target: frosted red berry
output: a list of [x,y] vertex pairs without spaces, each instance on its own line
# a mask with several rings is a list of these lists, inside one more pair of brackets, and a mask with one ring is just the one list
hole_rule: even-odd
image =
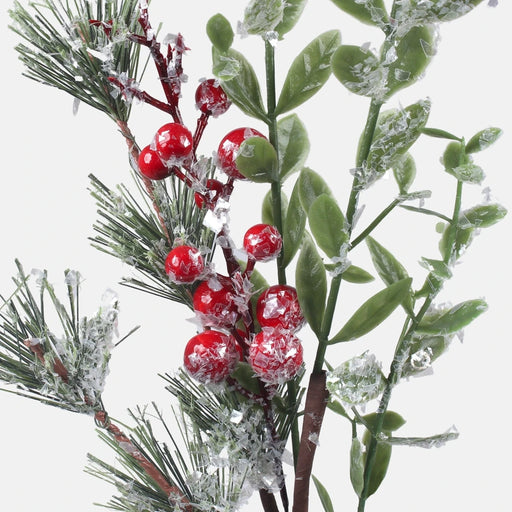
[[201,209],[206,206],[214,207],[214,206],[221,195],[223,191],[224,187],[223,183],[217,180],[212,178],[207,180],[206,185],[206,191],[203,193],[195,192],[194,198],[196,205]]
[[184,125],[177,123],[167,123],[158,130],[155,136],[155,145],[156,151],[164,163],[168,165],[181,165],[185,160],[191,156],[193,145],[193,137],[190,131]]
[[196,105],[199,110],[205,114],[216,117],[226,112],[231,104],[225,92],[216,79],[209,79],[201,82],[196,90],[195,97]]
[[138,160],[138,164],[141,174],[152,180],[160,180],[168,177],[171,173],[170,169],[162,162],[157,152],[148,145],[140,151]]
[[241,356],[241,350],[233,336],[213,330],[208,330],[198,334],[189,340],[185,348],[184,355],[184,366],[191,376],[202,383],[217,383],[226,379],[234,369]]
[[216,277],[200,283],[195,292],[193,298],[193,306],[196,313],[203,326],[230,328],[235,325],[239,315],[235,299],[235,294],[229,279],[217,275]]
[[259,296],[256,307],[256,314],[258,321],[262,327],[270,327],[274,328],[278,327],[295,332],[301,328],[305,322],[299,302],[296,289],[288,285],[274,285],[267,289]]
[[302,365],[303,359],[303,349],[300,340],[291,332],[279,328],[277,329],[264,329],[254,337],[249,349],[249,362],[255,372],[263,382],[274,385],[283,383],[288,381],[296,375]]
[[199,250],[191,246],[186,245],[182,245],[176,247],[169,252],[165,261],[165,270],[171,280],[177,284],[194,282],[204,271],[204,260]]
[[244,236],[243,243],[244,248],[249,255],[257,261],[268,261],[277,257],[282,247],[282,238],[278,230],[274,226],[267,224],[256,224],[247,230]]
[[236,179],[244,180],[246,179],[239,171],[236,165],[236,159],[240,146],[247,139],[256,136],[266,138],[263,134],[253,128],[242,127],[229,132],[220,142],[217,153],[218,164],[221,169],[229,176]]

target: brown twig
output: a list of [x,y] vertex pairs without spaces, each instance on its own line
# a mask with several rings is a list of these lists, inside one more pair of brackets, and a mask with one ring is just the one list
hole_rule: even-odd
[[[25,339],[24,343],[44,366],[46,362],[44,356],[44,352],[43,347],[40,342],[35,342],[30,339]],[[68,372],[61,360],[58,357],[54,356],[54,364],[53,369],[56,374],[61,378],[63,382],[68,383],[69,375],[68,377]]]
[[314,373],[311,375],[305,404],[305,411],[301,438],[295,475],[294,498],[292,512],[307,512],[309,500],[309,488],[314,457],[327,403],[328,395],[326,388],[326,374],[324,370],[320,373]]

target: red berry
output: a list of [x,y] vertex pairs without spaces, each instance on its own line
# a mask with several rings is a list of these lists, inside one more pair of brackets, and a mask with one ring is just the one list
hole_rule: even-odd
[[263,134],[252,128],[242,127],[229,132],[222,140],[219,145],[217,155],[219,167],[228,175],[233,178],[242,180],[246,179],[239,171],[236,165],[236,158],[241,144],[247,139],[251,137],[257,136],[265,138]]
[[155,143],[156,151],[164,163],[171,165],[179,165],[190,156],[193,148],[193,138],[191,132],[184,126],[178,123],[169,123],[162,126],[157,132],[155,136]]
[[189,340],[186,346],[184,354],[184,366],[191,376],[202,383],[217,383],[222,381],[233,371],[236,364],[240,359],[241,355],[241,350],[233,336],[212,330],[208,330],[198,334]]
[[292,332],[279,329],[264,329],[254,337],[249,349],[249,362],[255,372],[260,378],[264,382],[275,385],[286,382],[295,376],[301,367],[303,360],[303,348],[298,338]]
[[162,162],[157,152],[148,145],[141,150],[138,161],[139,171],[146,177],[153,180],[160,180],[168,177],[171,173],[170,169]]
[[239,316],[237,306],[235,300],[235,295],[229,279],[218,276],[217,277],[200,283],[195,292],[193,298],[193,306],[196,313],[204,326],[219,327],[224,327],[228,328],[234,326]]
[[197,206],[201,209],[205,206],[211,206],[213,207],[221,195],[223,191],[224,187],[223,183],[215,179],[208,179],[206,183],[206,192],[202,193],[196,192],[194,196],[195,202]]
[[196,105],[199,110],[205,114],[216,117],[226,112],[231,104],[226,94],[216,79],[208,79],[201,82],[196,91],[195,96]]
[[262,327],[277,327],[294,332],[300,329],[304,323],[304,320],[298,299],[296,289],[288,285],[275,285],[270,287],[262,293],[258,299],[256,309],[256,314],[258,321]]
[[204,271],[204,262],[200,253],[196,248],[186,245],[182,245],[176,247],[170,251],[165,260],[165,271],[173,282],[178,284],[183,283],[190,283],[196,280]]
[[273,226],[266,224],[258,224],[253,226],[245,233],[243,243],[244,248],[249,255],[257,261],[268,261],[277,257],[282,247],[282,239],[278,230]]

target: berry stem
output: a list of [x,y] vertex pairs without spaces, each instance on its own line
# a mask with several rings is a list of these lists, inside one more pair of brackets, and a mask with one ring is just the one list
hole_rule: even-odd
[[193,136],[193,150],[194,158],[195,160],[196,151],[205,129],[207,126],[210,115],[202,112],[200,116],[197,120],[196,128],[195,132]]

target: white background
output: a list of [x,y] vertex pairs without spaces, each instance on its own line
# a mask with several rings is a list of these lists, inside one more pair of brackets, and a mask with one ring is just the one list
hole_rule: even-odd
[[[12,288],[9,277],[15,273],[14,258],[20,258],[26,269],[47,268],[54,283],[60,281],[64,268],[78,268],[84,277],[84,311],[93,313],[103,290],[113,286],[121,296],[120,333],[140,323],[142,328],[115,351],[104,399],[112,415],[124,419],[126,408],[155,400],[170,417],[169,397],[158,374],[178,368],[184,343],[195,330],[186,320],[190,312],[171,303],[117,286],[119,278],[130,273],[130,268],[90,247],[95,207],[86,189],[91,171],[108,185],[130,181],[124,143],[110,120],[82,104],[77,117],[72,116],[72,98],[23,78],[13,48],[18,40],[8,29],[7,5],[3,4],[1,15],[2,61],[2,155],[0,197],[0,292],[6,296]],[[485,296],[491,309],[467,330],[463,345],[457,341],[436,365],[433,376],[404,382],[395,392],[390,406],[409,420],[399,434],[413,436],[441,433],[455,423],[461,438],[441,449],[395,448],[386,481],[367,505],[367,511],[491,510],[497,512],[509,510],[510,446],[509,435],[510,405],[510,238],[511,218],[480,234],[438,300],[455,302]],[[512,208],[510,152],[512,130],[510,84],[512,4],[504,0],[495,10],[483,5],[460,20],[441,26],[438,53],[422,81],[394,96],[392,105],[406,105],[427,96],[434,102],[429,124],[467,138],[487,126],[500,126],[506,133],[494,147],[474,157],[484,169],[494,199]],[[0,508],[14,512],[93,510],[93,501],[106,502],[113,489],[83,473],[87,451],[111,459],[111,455],[97,438],[90,418],[77,416],[4,393],[0,394]],[[350,94],[333,78],[315,98],[297,111],[307,126],[312,144],[308,165],[324,175],[343,206],[348,197],[356,144],[366,116],[368,100]],[[198,79],[210,75],[210,47],[203,28],[210,15],[222,11],[234,25],[241,18],[246,1],[185,2],[154,0],[151,10],[153,24],[163,23],[163,33],[182,31],[191,50],[184,63],[190,82],[183,90],[182,110],[191,128],[195,123],[193,95]],[[278,80],[280,84],[292,59],[317,33],[339,27],[345,44],[381,43],[380,31],[357,23],[327,0],[315,0],[308,3],[301,22],[277,49]],[[421,256],[437,258],[435,220],[397,210],[374,235],[407,266],[418,287],[424,275],[417,262]],[[331,492],[336,510],[356,510],[356,500],[348,480],[349,424],[328,412],[314,472]],[[425,206],[451,212],[455,180],[445,175],[438,161],[445,142],[423,137],[414,149],[418,170],[416,189],[431,189],[434,194]],[[375,351],[387,369],[402,319],[398,310],[389,320],[364,339],[331,349],[327,357],[335,365],[369,348]],[[233,197],[232,234],[238,244],[245,229],[259,220],[259,203],[266,186],[243,183]],[[243,125],[265,128],[232,109],[224,116],[212,122],[199,151],[209,156],[227,131]],[[383,179],[361,198],[367,209],[359,227],[366,225],[397,193],[392,179]],[[377,281],[372,285],[345,285],[334,327],[339,328],[360,302],[383,286]],[[131,124],[142,146],[167,119],[147,106],[136,106]],[[262,69],[262,46],[258,41],[237,39],[234,46],[249,55],[259,73]],[[482,200],[481,187],[467,186],[463,204],[465,208]],[[372,271],[365,247],[351,253],[352,261]],[[302,333],[308,363],[314,355],[314,339],[306,329]],[[273,265],[260,268],[273,281]],[[153,82],[148,82],[148,92],[160,95]],[[311,510],[321,509],[314,496]],[[256,500],[247,510],[260,510]]]

